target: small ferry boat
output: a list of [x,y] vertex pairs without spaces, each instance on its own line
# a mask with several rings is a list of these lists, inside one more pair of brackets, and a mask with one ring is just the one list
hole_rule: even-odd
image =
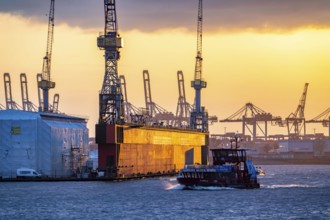
[[251,160],[248,160],[246,154],[246,149],[239,149],[238,144],[238,137],[235,137],[231,142],[235,142],[235,147],[231,143],[231,148],[211,149],[212,153],[213,161],[213,165],[185,165],[184,168],[179,171],[179,175],[177,177],[177,181],[187,189],[189,189],[195,186],[206,186],[227,187],[243,189],[247,189],[260,188],[257,178],[257,171]]

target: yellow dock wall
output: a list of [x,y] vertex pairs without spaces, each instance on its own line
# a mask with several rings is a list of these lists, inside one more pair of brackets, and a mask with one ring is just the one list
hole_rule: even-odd
[[205,146],[206,142],[206,133],[202,133],[193,131],[146,127],[136,128],[124,127],[124,139],[120,146],[118,161],[119,174],[123,175],[156,173],[171,172],[181,169],[187,162],[192,163],[202,163],[202,146]]

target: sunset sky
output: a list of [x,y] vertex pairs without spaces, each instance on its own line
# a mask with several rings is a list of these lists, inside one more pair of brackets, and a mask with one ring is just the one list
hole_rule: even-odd
[[[227,118],[248,102],[252,103],[275,116],[286,117],[297,108],[305,83],[309,83],[305,112],[306,119],[311,119],[330,107],[330,0],[325,0],[204,0],[203,47],[203,78],[208,82],[208,87],[202,91],[202,105],[206,106],[210,115],[217,115],[219,119]],[[145,107],[142,70],[149,69],[153,101],[175,114],[178,96],[177,71],[182,70],[184,74],[187,98],[193,104],[194,92],[189,83],[193,79],[196,51],[197,0],[117,0],[117,13],[120,35],[124,38],[125,46],[121,51],[121,59],[119,63],[119,74],[126,76],[128,100],[137,107]],[[55,0],[55,27],[52,64],[52,78],[56,83],[56,88],[50,91],[52,101],[54,93],[60,93],[59,110],[67,114],[88,117],[89,121],[90,136],[94,137],[94,127],[98,117],[98,94],[101,88],[104,74],[104,52],[99,50],[96,45],[96,39],[104,27],[103,0]],[[48,16],[50,1],[44,0],[0,0],[0,73],[10,72],[11,76],[13,97],[16,102],[21,105],[21,95],[19,74],[25,72],[27,75],[30,100],[37,105],[37,93],[36,74],[41,72],[42,64],[46,49]],[[209,127],[212,134],[233,131],[241,131],[241,125],[218,123]],[[327,133],[326,128],[311,124],[307,128],[307,133]],[[0,104],[5,105],[3,78],[0,79]],[[273,127],[270,131],[274,133],[286,133],[286,129]]]

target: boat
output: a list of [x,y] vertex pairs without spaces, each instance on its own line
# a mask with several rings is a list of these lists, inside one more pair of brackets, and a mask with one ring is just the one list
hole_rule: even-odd
[[257,177],[257,171],[252,161],[247,159],[246,153],[246,149],[239,149],[237,144],[238,140],[238,137],[234,137],[234,142],[236,142],[236,146],[229,148],[211,149],[213,161],[213,164],[209,165],[202,165],[198,164],[190,165],[185,165],[183,169],[180,170],[177,179],[178,183],[185,186],[184,190],[185,189],[191,189],[196,186],[209,187],[226,187],[244,189],[249,189],[260,188]]

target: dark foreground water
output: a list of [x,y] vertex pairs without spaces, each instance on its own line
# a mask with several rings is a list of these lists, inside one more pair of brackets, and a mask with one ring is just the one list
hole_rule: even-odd
[[266,175],[259,178],[261,183],[261,189],[245,190],[222,188],[201,188],[194,190],[183,190],[177,183],[174,177],[168,177],[120,182],[36,182],[14,183],[0,183],[0,219],[252,219],[330,219],[330,166],[263,166],[262,168],[266,171]]

